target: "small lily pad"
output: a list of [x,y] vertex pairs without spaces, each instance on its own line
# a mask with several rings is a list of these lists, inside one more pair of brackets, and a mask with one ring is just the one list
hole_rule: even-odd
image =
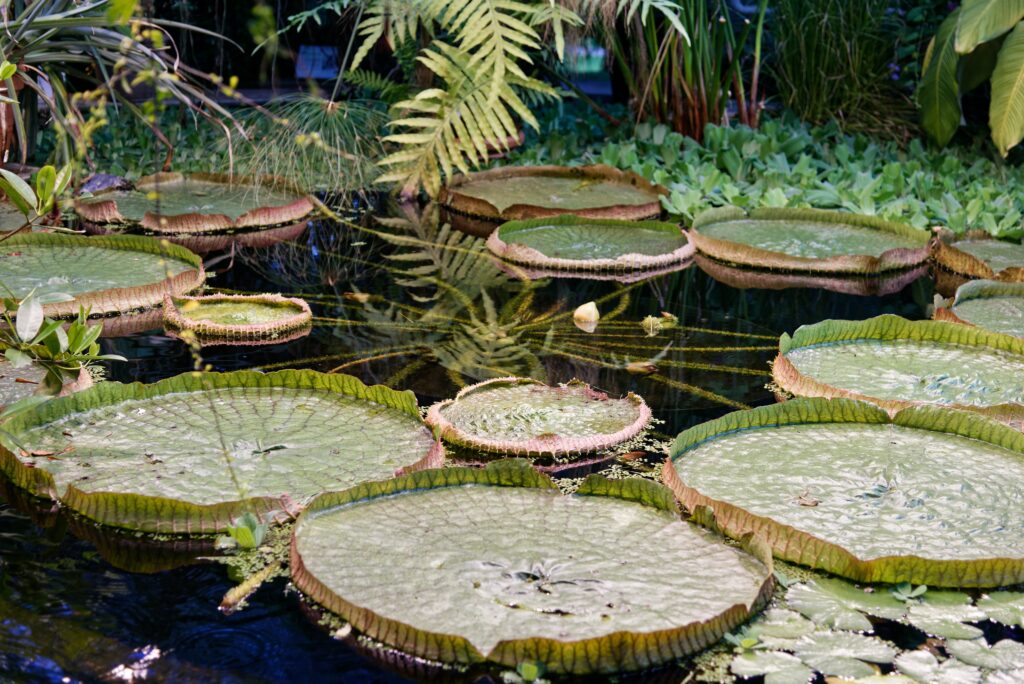
[[982,636],[982,629],[965,623],[985,621],[986,617],[985,613],[973,604],[970,596],[961,592],[932,590],[926,593],[922,601],[911,603],[907,615],[907,622],[929,635],[952,639],[973,639]]
[[894,662],[898,671],[910,677],[921,684],[978,684],[981,679],[981,673],[978,668],[962,663],[953,658],[940,662],[931,652],[924,650],[917,650],[902,653],[896,657]]
[[739,677],[747,678],[760,676],[764,677],[765,684],[807,684],[814,676],[813,671],[794,655],[779,651],[755,651],[736,656],[730,666],[731,672]]
[[869,677],[879,672],[867,663],[891,663],[899,651],[886,642],[876,637],[846,632],[819,632],[800,639],[794,646],[794,652],[806,665],[823,674],[847,678]]
[[869,592],[841,580],[822,578],[812,582],[791,586],[786,595],[787,604],[820,625],[837,629],[868,632],[874,628],[865,615],[896,620],[901,618],[907,607],[887,592]]
[[191,331],[200,341],[212,339],[229,343],[269,343],[295,339],[297,333],[308,334],[311,329],[312,313],[307,303],[303,299],[285,297],[275,294],[243,295],[215,294],[199,297],[164,297],[164,327],[176,332]]
[[1006,671],[1024,668],[1024,644],[1006,638],[992,645],[987,644],[982,638],[976,640],[951,640],[947,642],[946,649],[950,654],[964,663],[988,669]]
[[993,621],[1009,626],[1024,627],[1024,592],[998,591],[986,595],[977,601],[977,606]]

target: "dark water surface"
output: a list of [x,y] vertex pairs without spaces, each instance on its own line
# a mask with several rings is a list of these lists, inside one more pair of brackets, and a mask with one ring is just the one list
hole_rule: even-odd
[[[203,348],[203,362],[218,370],[291,367],[350,372],[365,381],[415,390],[422,406],[452,395],[462,386],[491,377],[528,374],[555,383],[578,377],[612,394],[635,391],[646,399],[667,436],[736,408],[774,401],[765,385],[779,334],[827,318],[863,319],[887,312],[921,319],[932,298],[932,284],[925,276],[886,296],[839,295],[818,285],[793,289],[738,289],[707,276],[697,265],[632,284],[577,278],[524,280],[499,268],[483,248],[483,241],[445,226],[428,210],[421,216],[407,209],[387,225],[359,228],[316,223],[296,242],[240,251],[212,266],[211,287],[237,291],[275,291],[307,297],[317,316],[313,333],[303,340],[262,348]],[[0,681],[25,682],[127,681],[206,682],[394,682],[410,680],[332,638],[307,615],[282,579],[260,590],[241,613],[224,617],[216,607],[233,584],[222,564],[207,563],[148,573],[128,572],[111,565],[111,544],[86,526],[5,486],[0,489]],[[104,352],[122,354],[130,360],[110,367],[110,380],[150,382],[194,368],[195,359],[185,344],[154,330],[103,340]],[[144,553],[136,544],[120,552],[117,563],[152,570],[176,559]],[[575,306],[596,300],[603,316],[595,333],[583,332],[571,322]],[[665,311],[679,317],[678,327],[648,336],[640,321]],[[721,280],[745,285],[733,275],[715,272]],[[678,681],[683,673],[678,668],[664,681]]]

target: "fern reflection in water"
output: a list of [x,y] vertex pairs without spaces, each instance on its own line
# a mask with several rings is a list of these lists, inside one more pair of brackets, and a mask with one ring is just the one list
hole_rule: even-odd
[[[412,390],[425,397],[442,397],[477,381],[511,375],[532,377],[552,384],[576,377],[616,395],[636,390],[656,407],[681,410],[739,408],[767,399],[768,361],[776,346],[777,335],[738,319],[716,319],[718,315],[681,308],[696,273],[688,270],[627,284],[550,278],[529,280],[522,271],[491,256],[481,238],[461,233],[442,221],[435,205],[419,211],[404,205],[396,218],[379,219],[371,226],[346,223],[328,231],[325,225],[304,244],[278,245],[270,255],[245,251],[241,259],[286,291],[300,291],[319,311],[314,321],[322,355],[262,366],[265,370],[298,365],[359,375],[369,381]],[[596,332],[587,333],[574,326],[571,313],[580,302],[594,300],[603,314]],[[677,324],[653,330],[642,319],[667,309],[680,318]],[[334,291],[324,295],[324,284]]]

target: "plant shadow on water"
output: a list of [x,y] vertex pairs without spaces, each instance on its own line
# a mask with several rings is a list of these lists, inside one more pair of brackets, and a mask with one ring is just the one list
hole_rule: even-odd
[[[396,210],[392,218],[347,225],[313,222],[299,239],[261,248],[241,248],[209,282],[215,290],[229,292],[275,291],[306,298],[314,310],[314,330],[307,338],[263,347],[206,347],[201,356],[214,370],[300,368],[350,373],[366,382],[413,390],[423,406],[451,396],[460,388],[488,378],[525,374],[552,384],[578,378],[615,396],[635,391],[653,408],[657,432],[669,435],[735,409],[773,402],[768,361],[776,355],[778,334],[827,318],[866,318],[887,312],[922,319],[932,298],[930,282],[919,280],[885,297],[863,297],[820,289],[741,290],[719,283],[691,263],[681,270],[630,284],[583,278],[521,279],[516,268],[498,267],[481,238],[454,230],[430,208]],[[246,610],[226,617],[216,607],[233,584],[221,564],[193,561],[208,548],[176,548],[154,559],[135,538],[112,540],[86,525],[5,487],[0,488],[0,677],[20,681],[349,681],[387,682],[414,679],[471,679],[451,672],[427,675],[363,656],[364,647],[337,641],[299,609],[296,594],[282,595],[283,579],[256,595]],[[130,361],[109,367],[110,380],[152,382],[193,368],[194,360],[186,344],[154,330],[103,340],[103,352],[122,354]],[[585,302],[595,301],[602,316],[594,333],[575,326],[572,311]],[[664,681],[682,680],[683,670],[669,667]]]

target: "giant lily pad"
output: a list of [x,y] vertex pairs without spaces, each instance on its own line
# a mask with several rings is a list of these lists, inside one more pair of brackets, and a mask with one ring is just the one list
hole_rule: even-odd
[[792,337],[783,333],[773,368],[774,381],[783,391],[799,396],[845,397],[872,401],[889,410],[922,404],[933,404],[979,411],[1008,421],[1019,421],[1024,410],[1020,405],[1024,400],[1024,340],[948,322],[910,321],[891,314],[862,321],[825,321],[799,328]]
[[[0,409],[33,395],[38,391],[46,375],[46,369],[34,363],[20,368],[14,368],[12,364],[0,357]],[[82,367],[76,380],[64,384],[62,393],[67,394],[89,387],[92,383],[92,377],[86,369]]]
[[812,209],[757,209],[747,212],[734,206],[707,211],[697,216],[688,235],[699,251],[724,262],[771,270],[863,274],[872,274],[905,269],[924,262],[928,257],[930,236],[927,232],[872,216]]
[[269,374],[241,371],[230,373],[187,373],[149,385],[105,383],[64,398],[55,399],[10,418],[0,439],[0,467],[18,485],[39,496],[51,496],[86,517],[104,524],[141,531],[200,534],[223,531],[235,516],[249,510],[271,521],[293,513],[316,494],[390,476],[404,469],[436,464],[444,452],[421,421],[413,393],[366,386],[354,377],[303,371],[283,371]]
[[165,294],[182,295],[202,285],[205,278],[202,262],[195,254],[179,246],[164,244],[157,240],[141,236],[114,236],[89,238],[80,236],[42,233],[24,233],[11,236],[0,243],[0,279],[19,299],[34,290],[37,294],[66,293],[74,298],[70,301],[48,303],[44,307],[45,314],[52,317],[75,316],[81,307],[91,308],[92,315],[115,314],[159,306]]
[[936,307],[934,319],[976,326],[990,331],[1008,334],[1018,337],[1024,337],[1024,283],[1008,283],[984,280],[973,280],[959,287],[950,308]]
[[680,263],[690,258],[695,250],[676,224],[650,221],[624,221],[608,219],[590,219],[573,216],[555,217],[505,223],[492,233],[487,241],[488,248],[497,255],[510,261],[536,267],[566,270],[637,270],[654,269]]
[[965,238],[951,244],[947,244],[938,239],[933,242],[932,255],[936,262],[945,269],[968,278],[985,279],[1013,282],[1024,282],[1024,245],[996,239],[986,234],[974,232]]
[[666,481],[689,510],[710,507],[718,525],[728,536],[741,537],[751,531],[767,539],[777,557],[860,581],[970,587],[991,587],[1024,582],[1024,519],[1018,514],[1024,497],[1024,434],[974,413],[926,407],[908,408],[892,417],[871,403],[813,398],[737,412],[680,433],[662,472]]
[[607,673],[648,668],[689,654],[711,644],[764,603],[772,588],[770,554],[754,539],[746,551],[720,543],[716,536],[678,518],[669,491],[648,481],[588,478],[575,496],[562,495],[550,480],[519,463],[506,461],[481,469],[453,468],[427,471],[319,497],[300,518],[293,535],[291,568],[294,582],[304,592],[372,638],[429,660],[453,663],[495,662],[510,667],[537,660],[553,673]]
[[299,191],[281,184],[227,176],[222,174],[194,174],[187,176],[176,173],[160,173],[139,179],[134,190],[110,190],[75,202],[75,210],[85,221],[100,225],[111,224],[136,226],[143,230],[162,235],[183,235],[222,232],[255,227],[264,227],[293,224],[312,212],[313,206],[309,199]]
[[302,299],[285,297],[275,294],[247,295],[214,294],[205,296],[173,298],[164,296],[164,327],[177,332],[190,330],[200,341],[213,339],[219,342],[260,343],[290,340],[308,334],[311,328],[312,314],[308,304]]
[[569,214],[590,218],[641,219],[656,217],[661,213],[660,197],[668,192],[666,188],[653,184],[635,173],[622,171],[603,165],[574,167],[544,166],[524,167],[503,167],[464,176],[458,175],[441,191],[439,201],[450,210],[495,221],[548,217]]
[[611,447],[638,435],[652,418],[650,410],[641,398],[631,393],[622,399],[614,399],[577,380],[555,388],[528,378],[497,378],[464,388],[454,399],[441,402],[430,407],[425,421],[437,430],[445,441],[490,452],[523,455],[552,455],[593,452]]

